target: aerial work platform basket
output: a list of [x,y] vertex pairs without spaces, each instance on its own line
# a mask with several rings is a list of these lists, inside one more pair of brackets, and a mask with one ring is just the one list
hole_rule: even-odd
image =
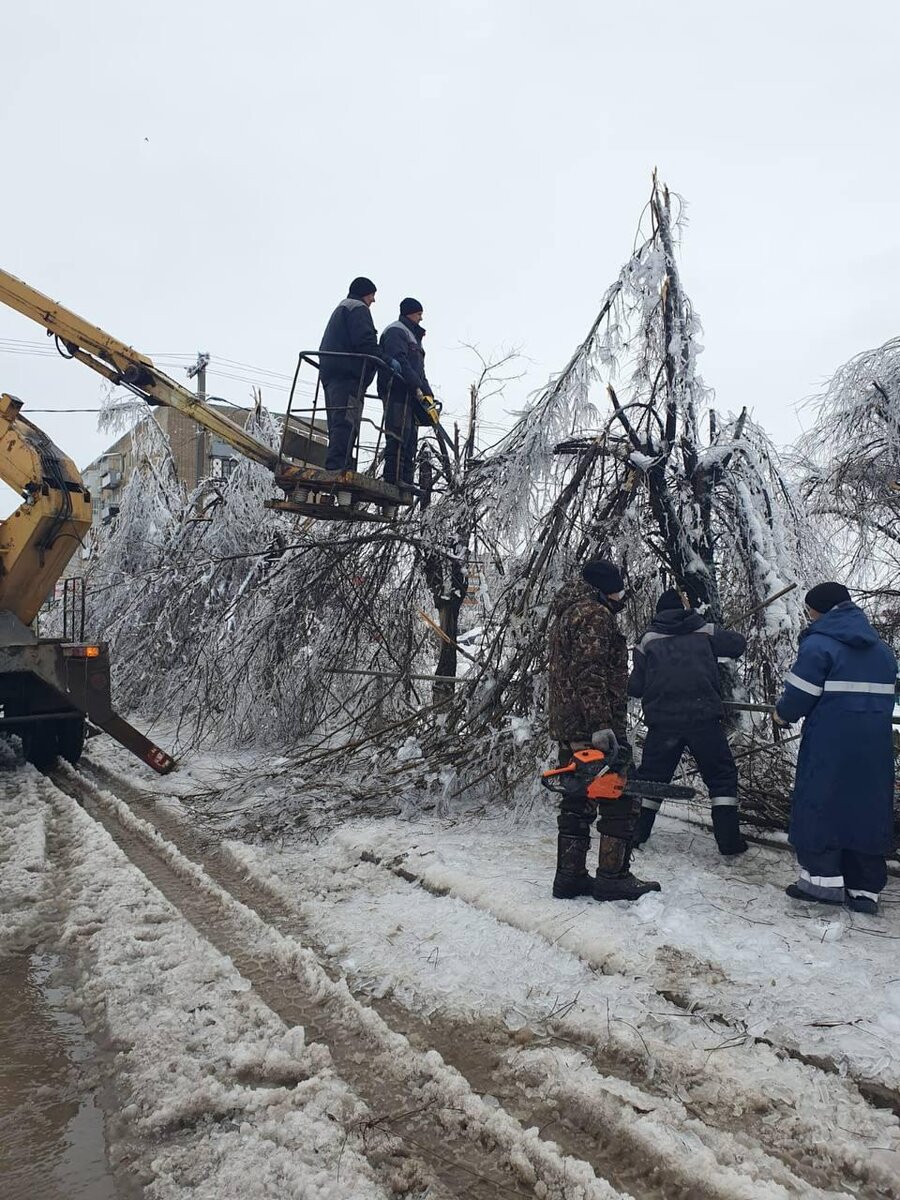
[[[278,465],[274,470],[276,481],[286,494],[285,499],[266,501],[266,507],[323,520],[358,522],[383,522],[391,519],[397,508],[412,505],[415,491],[405,484],[403,488],[376,476],[392,436],[381,420],[375,420],[365,402],[377,405],[376,412],[381,416],[382,400],[364,388],[365,365],[384,368],[382,360],[368,355],[303,350],[299,353],[283,425]],[[320,371],[321,361],[325,356],[352,359],[360,368],[360,382],[351,404],[361,414],[356,435],[348,453],[349,466],[342,470],[328,470],[315,459],[324,457],[324,446],[314,441],[315,431],[321,429],[321,417],[326,408]],[[419,401],[411,400],[416,409],[413,418],[418,425],[432,426],[440,437],[448,437],[439,423]],[[315,372],[315,383],[307,383],[301,378],[304,366]],[[295,433],[298,428],[308,430],[308,445],[304,446]],[[302,407],[304,384],[307,395],[311,394],[311,405]],[[287,457],[285,447],[290,438],[292,455]]]

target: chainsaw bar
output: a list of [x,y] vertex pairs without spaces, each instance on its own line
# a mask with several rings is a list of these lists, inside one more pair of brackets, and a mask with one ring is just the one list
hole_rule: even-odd
[[656,781],[637,779],[628,779],[625,788],[625,793],[656,798],[691,799],[695,798],[697,794],[695,789],[687,786],[663,783]]

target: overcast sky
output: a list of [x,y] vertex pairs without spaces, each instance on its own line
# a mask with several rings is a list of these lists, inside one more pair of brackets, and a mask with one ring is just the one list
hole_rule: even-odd
[[[601,296],[630,251],[653,168],[689,202],[682,278],[706,329],[701,369],[726,412],[748,404],[777,441],[789,442],[800,429],[794,407],[847,357],[900,332],[895,293],[900,264],[897,145],[899,8],[886,0],[725,3],[581,0],[440,0],[432,3],[162,0],[140,5],[110,0],[3,5],[3,266],[143,351],[176,364],[201,348],[214,356],[209,390],[243,403],[255,378],[274,408],[284,399],[254,367],[287,374],[299,348],[317,345],[326,319],[354,274],[369,274],[380,288],[373,314],[381,329],[408,293],[424,303],[429,375],[447,410],[462,409],[475,363],[462,343],[475,343],[486,354],[514,345],[531,361],[504,403],[510,410],[563,365],[594,317]],[[37,325],[0,308],[0,388],[21,396],[29,410],[97,407],[100,380],[84,367],[45,355],[51,345]],[[82,466],[105,447],[91,412],[33,417]]]

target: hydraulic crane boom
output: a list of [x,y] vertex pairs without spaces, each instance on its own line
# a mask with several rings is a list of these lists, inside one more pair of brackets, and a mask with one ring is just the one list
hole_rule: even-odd
[[275,471],[280,460],[277,453],[157,368],[149,358],[90,323],[4,270],[0,269],[0,301],[39,324],[58,338],[68,355],[85,364],[115,384],[124,384],[151,404],[168,406],[177,409],[232,446],[245,456]]

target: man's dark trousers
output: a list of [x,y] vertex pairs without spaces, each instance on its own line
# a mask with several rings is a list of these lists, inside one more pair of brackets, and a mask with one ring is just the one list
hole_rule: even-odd
[[325,470],[340,471],[355,467],[355,447],[363,411],[363,401],[360,380],[343,377],[323,382],[325,395],[328,432],[328,445]]
[[[689,731],[674,732],[653,728],[648,730],[637,778],[667,783],[671,782],[685,749],[691,753],[710,796],[711,807],[737,807],[737,770],[721,721],[700,723]],[[660,808],[661,800],[643,797],[641,807],[655,812]]]
[[418,430],[413,411],[414,405],[406,390],[394,387],[385,405],[384,431],[385,437],[383,478],[385,482],[402,486],[414,483],[415,460]]

